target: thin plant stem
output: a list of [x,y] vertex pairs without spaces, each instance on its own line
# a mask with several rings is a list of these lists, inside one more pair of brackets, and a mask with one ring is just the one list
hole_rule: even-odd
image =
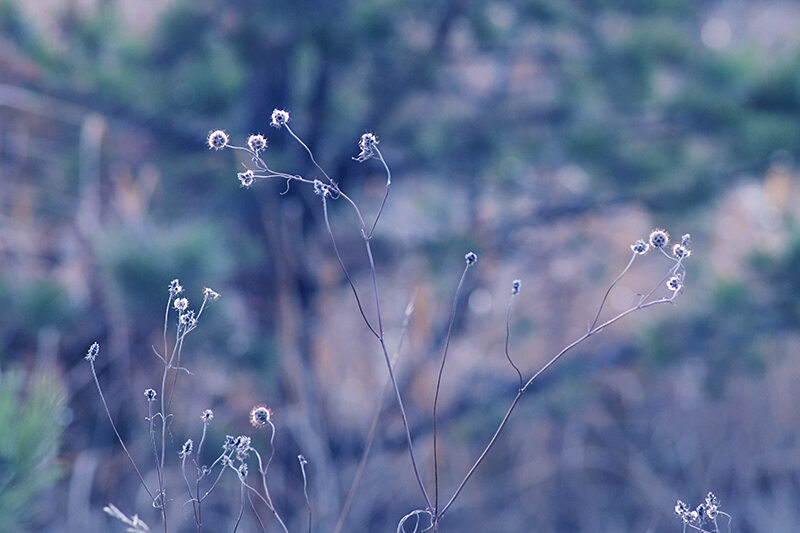
[[600,305],[594,318],[594,319],[588,329],[589,330],[593,329],[597,323],[599,319],[601,313],[606,303],[608,297],[610,293],[615,286],[629,270],[633,264],[637,256],[636,252],[633,252],[632,256],[625,268],[610,285],[607,289],[604,295]]
[[316,161],[312,152],[308,146],[292,131],[288,124],[282,124],[289,132],[303,147],[307,152],[312,162],[323,174],[330,183],[335,187],[337,187],[335,183],[328,175],[320,165]]
[[310,502],[308,494],[307,483],[307,476],[305,466],[306,468],[307,461],[303,455],[298,455],[298,459],[300,466],[302,474],[303,480],[303,490],[307,509],[308,513],[308,533],[311,533],[312,529],[312,511]]
[[[391,383],[388,377],[387,377],[375,410],[370,426],[362,454],[349,490],[335,527],[334,533],[341,533],[345,521],[354,500],[355,495],[366,466],[369,455],[377,433],[378,422],[383,411],[383,406],[384,400],[390,389]],[[410,319],[414,309],[414,301],[416,297],[416,290],[406,309],[405,316],[397,349],[391,360],[392,368],[396,367],[397,361],[407,334]]]
[[373,235],[378,222],[380,218],[388,198],[391,181],[391,172],[379,149],[375,145],[374,149],[383,165],[387,175],[387,179],[385,187],[385,192],[377,215],[368,234],[368,238],[371,239]]
[[509,349],[510,335],[510,323],[513,301],[516,294],[512,292],[507,306],[506,317],[506,331],[504,347],[505,356],[510,364],[518,375],[519,381],[519,388],[521,391],[523,384],[523,377],[521,372],[517,365],[513,361],[510,355]]
[[366,315],[354,283],[343,261],[329,220],[327,202],[326,198],[323,195],[323,211],[326,227],[332,242],[336,257],[355,298],[360,313],[367,326],[376,338],[380,338],[379,333],[374,329]]
[[442,378],[450,342],[452,337],[452,330],[455,320],[458,300],[470,263],[467,262],[461,276],[454,295],[449,322],[437,379],[433,407],[433,445],[434,467],[434,516],[438,516],[439,485],[438,474],[437,422],[438,402]]
[[241,481],[241,505],[239,513],[233,529],[233,533],[237,533],[236,532],[243,516],[245,505],[245,482],[243,477],[240,473]]
[[[93,360],[89,360],[91,372],[103,406],[113,430],[141,483],[144,489],[153,502],[155,503],[157,500],[147,486],[140,471],[137,466],[133,458],[123,440],[115,424],[106,400],[102,391],[96,372]],[[162,498],[161,503],[162,518],[164,522],[164,529],[166,533],[166,519]]]

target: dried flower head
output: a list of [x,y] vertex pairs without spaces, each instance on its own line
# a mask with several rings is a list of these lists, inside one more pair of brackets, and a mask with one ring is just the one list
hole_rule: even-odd
[[185,311],[187,308],[189,303],[187,298],[178,298],[174,301],[173,305],[176,310],[181,311]]
[[325,184],[318,180],[314,180],[313,187],[314,185],[314,192],[315,194],[323,197],[330,196],[331,190],[329,186]]
[[654,229],[651,233],[649,237],[649,242],[652,247],[657,248],[662,248],[666,246],[669,242],[669,234],[665,230],[661,229]]
[[91,362],[94,362],[96,358],[99,353],[100,348],[98,343],[94,342],[90,347],[85,357],[85,359]]
[[380,141],[376,137],[372,132],[367,132],[362,135],[359,141],[358,146],[361,152],[354,159],[359,162],[363,162],[371,158],[375,155],[375,150]]
[[175,296],[183,291],[183,287],[181,286],[179,280],[175,279],[170,282],[169,289],[170,294],[174,297]]
[[631,245],[631,250],[635,253],[639,255],[643,255],[649,251],[650,246],[645,240],[639,239]]
[[255,427],[259,428],[264,426],[271,421],[272,412],[265,406],[261,405],[253,407],[250,413],[250,418],[251,424]]
[[672,249],[673,255],[678,258],[685,258],[691,256],[691,251],[681,244],[676,243]]
[[250,450],[251,438],[247,436],[238,436],[234,441],[234,446],[236,453],[237,459],[240,461],[244,461],[247,457]]
[[521,280],[517,279],[512,282],[512,290],[510,294],[515,295],[519,294],[521,287]]
[[148,401],[154,401],[156,398],[157,394],[155,390],[151,388],[149,388],[144,391],[144,394]]
[[691,245],[691,235],[687,233],[683,235],[681,239],[681,243],[684,247],[689,248]]
[[214,301],[220,298],[220,294],[208,287],[204,287],[203,294],[205,299]]
[[674,292],[679,291],[682,287],[682,285],[679,277],[673,276],[666,283],[667,288],[670,290]]
[[220,150],[226,147],[229,142],[229,138],[228,134],[221,130],[217,130],[210,133],[207,140],[208,145],[210,149]]
[[188,310],[180,315],[179,320],[182,325],[192,327],[196,325],[197,321],[195,314],[193,310]]
[[242,187],[249,187],[253,185],[255,177],[253,171],[248,169],[244,172],[236,173]]
[[678,500],[674,509],[676,514],[682,517],[685,513],[689,511],[689,508],[687,504],[680,500]]
[[266,139],[263,135],[259,134],[253,134],[255,135],[250,135],[247,141],[248,147],[253,151],[257,153],[266,149],[268,145]]
[[201,420],[202,420],[204,424],[208,424],[212,421],[214,417],[214,413],[211,409],[207,409],[202,412],[201,416]]
[[226,439],[223,445],[223,450],[226,452],[230,452],[234,449],[236,441],[236,439],[231,435],[226,435]]
[[179,453],[179,458],[183,459],[191,455],[193,448],[193,443],[192,439],[188,439],[183,445]]
[[719,499],[711,492],[708,492],[708,493],[705,500],[706,504],[710,506],[718,506],[720,502],[719,503]]
[[238,468],[237,470],[239,475],[242,479],[246,478],[248,474],[248,467],[246,463],[241,463]]
[[271,116],[271,120],[270,125],[274,127],[279,128],[288,122],[290,117],[288,111],[278,109],[274,109]]
[[473,265],[477,262],[478,258],[477,254],[473,252],[468,252],[465,256],[465,260],[467,265],[469,266]]

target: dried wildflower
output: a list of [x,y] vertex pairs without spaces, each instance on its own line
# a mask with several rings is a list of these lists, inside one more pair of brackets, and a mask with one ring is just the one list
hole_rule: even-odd
[[665,230],[661,229],[654,229],[651,233],[649,237],[649,242],[652,247],[657,248],[662,248],[666,246],[669,242],[669,234]]
[[156,398],[157,394],[155,390],[151,388],[149,388],[144,391],[144,394],[148,401],[154,401]]
[[672,276],[666,283],[667,288],[672,291],[675,292],[679,291],[682,287],[682,286],[681,282],[679,278],[675,276]]
[[272,413],[269,409],[262,405],[258,405],[253,408],[250,413],[250,418],[251,424],[255,427],[259,428],[264,426],[271,421],[271,417]]
[[185,311],[187,308],[189,303],[187,298],[178,298],[174,301],[173,305],[176,310],[181,311]]
[[691,247],[691,235],[687,233],[682,236],[681,241],[681,245],[687,248]]
[[193,443],[192,439],[188,439],[183,445],[179,454],[180,459],[184,459],[190,456],[192,452],[193,448]]
[[519,294],[521,287],[521,280],[517,279],[512,282],[512,290],[510,294],[515,295]]
[[94,362],[96,358],[99,353],[100,348],[98,343],[94,342],[90,347],[85,357],[85,359],[91,362]]
[[640,239],[631,245],[631,250],[635,253],[639,255],[643,255],[649,251],[650,245],[645,241]]
[[685,258],[691,256],[691,251],[681,244],[675,244],[672,249],[673,255],[678,258]]
[[273,127],[279,128],[288,122],[290,117],[288,112],[284,110],[274,109],[271,116],[271,120],[270,125]]
[[683,515],[689,511],[689,508],[687,504],[680,500],[678,500],[674,509],[676,514],[682,517]]
[[194,311],[193,310],[189,310],[180,315],[179,319],[181,324],[185,326],[193,327],[197,322]]
[[207,142],[209,149],[221,150],[227,146],[229,142],[229,136],[223,130],[217,130],[210,133],[208,137]]
[[234,448],[236,452],[237,459],[240,461],[244,461],[246,459],[251,448],[251,438],[247,436],[238,436],[234,441]]
[[313,187],[314,185],[314,192],[315,194],[323,197],[330,196],[331,190],[329,186],[325,184],[318,180],[314,180]]
[[255,134],[248,137],[247,144],[251,150],[257,153],[267,148],[267,141],[263,135],[259,134]]
[[231,452],[234,448],[236,443],[236,439],[232,436],[230,435],[226,435],[226,439],[223,445],[223,450],[226,452]]
[[183,291],[183,287],[181,286],[179,280],[175,279],[170,282],[169,289],[170,294],[174,297],[175,296]]
[[221,465],[223,468],[229,466],[231,463],[231,459],[227,456],[223,455],[220,460]]
[[478,258],[478,256],[473,252],[468,252],[465,256],[465,260],[467,265],[469,266],[473,265],[477,262]]
[[719,499],[711,492],[708,492],[708,493],[705,500],[706,504],[710,506],[718,506],[720,502],[719,503]]
[[247,477],[248,473],[248,467],[246,463],[241,463],[243,464],[240,464],[237,471],[238,471],[239,476],[243,479]]
[[214,301],[218,299],[221,295],[209,287],[205,287],[203,291],[204,298],[210,300]]
[[255,177],[253,171],[248,169],[244,172],[240,173],[236,173],[242,187],[249,187],[253,185]]
[[354,159],[359,162],[363,162],[371,158],[375,155],[375,151],[379,141],[373,133],[367,132],[362,135],[359,141],[358,146],[361,152]]
[[202,412],[201,417],[202,420],[204,424],[208,424],[212,421],[214,417],[214,413],[211,409],[207,409]]

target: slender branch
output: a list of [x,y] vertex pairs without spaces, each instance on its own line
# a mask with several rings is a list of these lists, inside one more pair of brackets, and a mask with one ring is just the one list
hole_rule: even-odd
[[518,375],[519,381],[519,388],[521,391],[523,384],[523,377],[521,371],[511,358],[509,351],[510,333],[510,321],[513,302],[516,293],[512,292],[507,306],[506,317],[506,333],[504,347],[505,355],[508,361]]
[[588,329],[589,330],[593,329],[597,323],[599,319],[601,313],[606,303],[608,297],[610,293],[615,286],[629,270],[633,264],[637,255],[634,251],[630,260],[625,268],[610,285],[606,291],[601,302],[594,319]]
[[510,417],[520,399],[534,381],[561,358],[565,354],[593,335],[600,332],[633,312],[663,303],[672,303],[677,296],[677,292],[668,297],[662,298],[645,303],[641,303],[626,310],[609,320],[597,326],[566,346],[532,376],[518,392],[512,402],[496,431],[483,451],[467,473],[450,499],[439,514],[437,520],[441,519],[459,495],[477,468],[483,461],[493,446]]
[[461,276],[454,295],[446,337],[445,340],[441,362],[438,374],[433,405],[433,444],[434,466],[434,515],[438,517],[438,501],[439,491],[438,468],[437,427],[437,419],[438,401],[443,373],[446,361],[448,350],[452,335],[452,329],[454,324],[458,300],[467,272],[470,266],[470,262],[467,262]]
[[385,187],[385,192],[377,215],[368,234],[367,238],[371,240],[386,203],[389,194],[389,190],[391,183],[391,172],[379,149],[376,146],[372,148],[377,154],[382,163],[387,174],[387,181]]
[[102,403],[113,430],[124,451],[136,473],[143,487],[153,502],[157,501],[147,486],[133,458],[118,431],[103,393],[96,373],[94,362],[93,360],[89,360],[92,375]]
[[351,277],[343,261],[331,226],[328,214],[327,200],[323,195],[323,210],[324,218],[327,230],[332,242],[336,257],[355,298],[360,313],[367,326],[376,338],[380,338],[380,334],[374,329],[366,315],[360,300],[357,290]]

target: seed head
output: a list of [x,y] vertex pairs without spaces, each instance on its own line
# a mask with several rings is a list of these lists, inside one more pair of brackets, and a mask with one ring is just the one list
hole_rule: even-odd
[[649,238],[649,242],[652,247],[657,248],[662,248],[666,246],[669,242],[669,234],[665,230],[661,229],[656,229],[651,232]]
[[236,173],[242,187],[248,188],[252,186],[254,182],[254,175],[253,171],[248,169],[244,172],[240,173]]
[[323,197],[330,196],[331,192],[330,187],[318,180],[314,180],[314,190],[315,194]]
[[203,294],[205,299],[214,301],[220,298],[220,294],[208,287],[204,287]]
[[376,137],[372,132],[367,132],[362,135],[359,141],[358,145],[360,152],[358,156],[354,158],[356,161],[363,162],[371,158],[375,155],[375,150],[380,141]]
[[719,499],[711,492],[708,492],[708,493],[705,500],[706,504],[710,506],[718,506],[720,502],[719,503]]
[[188,310],[180,315],[179,319],[181,324],[185,326],[193,327],[197,322],[194,311],[192,310]]
[[179,453],[179,458],[183,459],[191,455],[193,448],[193,441],[189,438],[183,445]]
[[188,299],[186,298],[178,298],[174,301],[173,305],[176,310],[180,311],[184,311],[187,309],[188,305]]
[[215,130],[209,134],[207,141],[209,149],[221,150],[227,146],[229,142],[229,138],[228,134],[221,130]]
[[156,398],[157,394],[155,390],[151,388],[149,388],[144,391],[144,394],[148,401],[154,401]]
[[268,145],[267,141],[263,135],[259,134],[255,134],[249,136],[247,143],[251,150],[257,153],[266,149]]
[[635,253],[639,255],[643,255],[649,251],[650,247],[649,243],[641,239],[640,239],[631,245],[631,250]]
[[465,256],[465,260],[467,265],[470,266],[474,265],[477,261],[478,260],[478,256],[473,252],[468,252]]
[[673,255],[678,258],[685,258],[691,256],[691,251],[687,249],[684,245],[676,243],[672,249]]
[[246,463],[241,463],[243,464],[240,464],[237,471],[238,471],[239,475],[242,479],[246,478],[248,474],[248,467]]
[[689,508],[687,504],[680,500],[678,500],[674,509],[676,514],[680,515],[678,516],[683,516],[685,513],[689,511]]
[[96,358],[99,353],[100,348],[98,343],[94,342],[90,347],[85,357],[85,359],[91,362],[94,362]]
[[175,296],[183,291],[183,287],[181,286],[179,280],[175,279],[170,282],[169,289],[170,294],[174,297]]
[[290,117],[288,112],[284,110],[274,109],[271,116],[271,120],[270,125],[274,127],[279,128],[288,122]]
[[515,295],[519,294],[521,287],[521,280],[517,279],[512,282],[512,290],[510,294]]
[[214,413],[211,409],[207,409],[202,412],[201,417],[202,420],[204,424],[208,424],[212,421],[214,417]]
[[683,235],[681,239],[681,243],[684,247],[689,248],[691,245],[691,235],[687,233]]
[[255,427],[259,428],[264,426],[271,421],[272,412],[269,409],[262,405],[258,405],[253,408],[250,413],[250,418],[251,424]]
[[679,290],[683,287],[679,278],[675,276],[672,276],[666,283],[668,289],[674,292],[680,291]]

